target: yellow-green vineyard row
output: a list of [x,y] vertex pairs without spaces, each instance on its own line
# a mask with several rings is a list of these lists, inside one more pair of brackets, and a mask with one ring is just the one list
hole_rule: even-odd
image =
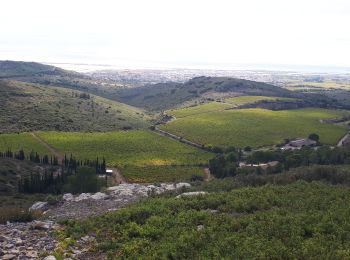
[[[315,133],[319,134],[321,142],[327,144],[334,144],[347,132],[347,127],[343,125],[338,125],[323,123],[320,121],[324,119],[341,117],[349,113],[345,111],[321,109],[305,109],[274,111],[263,109],[234,109],[232,110],[219,110],[203,113],[195,113],[182,118],[180,117],[161,127],[161,129],[185,138],[197,143],[203,144],[207,146],[230,146],[243,147],[247,146],[258,147],[266,146],[276,144],[281,142],[286,138],[291,138],[306,137],[311,133]],[[193,108],[186,108],[175,111],[168,112],[174,115],[184,114]]]
[[[37,132],[36,134],[60,153],[69,155],[72,154],[79,159],[95,159],[104,157],[109,167],[118,167],[122,169],[123,175],[131,181],[146,182],[181,180],[188,180],[193,174],[202,175],[203,171],[203,167],[197,167],[202,164],[206,164],[213,155],[212,154],[159,135],[150,131],[116,131],[118,132],[96,133],[79,133],[57,132]],[[0,135],[0,150],[5,150],[9,148],[13,151],[17,151],[22,148],[26,151],[34,150],[42,154],[49,154],[49,151],[32,137],[30,133],[23,133],[19,134],[12,134]]]

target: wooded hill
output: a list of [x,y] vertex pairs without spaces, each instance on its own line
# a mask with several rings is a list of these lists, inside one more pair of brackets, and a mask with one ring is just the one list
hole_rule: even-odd
[[116,89],[120,88],[121,85],[110,80],[93,78],[82,73],[66,70],[53,66],[32,62],[10,61],[0,61],[0,79],[6,79],[15,80],[23,82],[36,83],[44,85],[61,87],[87,92],[108,98],[109,95],[114,93]]
[[[192,105],[213,100],[218,100],[241,95],[282,97],[295,98],[299,99],[298,103],[302,106],[307,106],[322,105],[325,98],[318,95],[308,95],[296,93],[283,88],[264,83],[241,79],[222,77],[196,77],[184,83],[163,83],[135,88],[117,89],[118,96],[113,97],[119,101],[131,105],[141,107],[153,111],[159,111],[181,106],[186,105]],[[301,105],[301,99],[308,103],[305,105]]]

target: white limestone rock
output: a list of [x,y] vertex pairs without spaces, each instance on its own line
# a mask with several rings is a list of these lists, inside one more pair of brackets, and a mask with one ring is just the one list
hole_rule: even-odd
[[73,201],[74,199],[74,197],[71,193],[67,193],[63,195],[63,200],[66,201]]
[[56,260],[56,257],[52,255],[46,257],[42,260]]
[[203,191],[200,191],[196,192],[189,192],[183,193],[175,197],[178,198],[190,196],[199,196],[208,194],[208,193]]
[[78,202],[84,200],[90,199],[92,195],[89,193],[82,193],[73,199],[75,200],[73,201]]
[[98,192],[92,195],[91,196],[92,199],[97,200],[104,200],[108,198],[108,195],[104,193],[100,192]]
[[42,210],[43,210],[43,211],[47,209],[48,204],[47,202],[43,202],[37,201],[39,202],[35,202],[29,209],[29,211]]

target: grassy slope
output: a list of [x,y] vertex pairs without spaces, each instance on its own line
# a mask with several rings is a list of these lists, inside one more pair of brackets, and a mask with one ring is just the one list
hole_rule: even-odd
[[279,143],[285,138],[307,137],[310,133],[317,132],[320,136],[320,141],[327,144],[334,144],[346,133],[346,127],[322,123],[318,120],[322,119],[338,117],[346,112],[341,111],[318,109],[301,109],[295,110],[273,111],[261,109],[239,109],[235,110],[218,111],[181,118],[173,121],[161,127],[162,129],[186,138],[195,142],[207,145],[222,146],[227,146],[232,145],[238,147],[250,146],[257,147]]
[[14,81],[0,81],[0,103],[3,104],[0,109],[0,132],[28,131],[39,130],[83,131],[107,131],[121,129],[125,127],[140,128],[147,127],[149,118],[139,109],[123,104],[94,96],[89,99],[79,98],[81,92],[68,90],[63,88],[50,87]]
[[307,259],[311,258],[343,259],[349,257],[350,237],[347,235],[350,229],[348,222],[350,192],[349,187],[334,186],[318,183],[297,182],[284,186],[268,185],[256,188],[250,187],[237,189],[227,192],[214,193],[204,196],[189,197],[178,199],[173,197],[150,199],[124,209],[110,213],[100,217],[83,221],[70,222],[62,236],[62,240],[67,237],[77,239],[87,234],[94,234],[97,238],[97,249],[112,257],[135,259],[139,258],[154,259],[290,259],[298,258]]
[[[177,173],[170,167],[163,167],[171,165],[196,165],[206,163],[212,154],[161,136],[149,131],[121,131],[119,132],[95,133],[76,133],[42,132],[38,134],[51,145],[59,150],[68,154],[71,153],[78,158],[85,159],[92,159],[105,157],[109,166],[117,166],[123,168],[123,174],[132,181],[149,182],[167,180],[174,178],[178,180],[186,178],[200,171],[199,169],[194,170],[192,166],[183,168]],[[165,178],[157,178],[163,174]]]

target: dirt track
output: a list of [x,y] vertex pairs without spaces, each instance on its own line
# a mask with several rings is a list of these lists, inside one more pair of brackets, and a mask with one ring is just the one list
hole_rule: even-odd
[[157,127],[155,127],[154,132],[158,133],[160,135],[174,139],[181,142],[195,147],[201,149],[205,150],[201,144],[195,143],[191,141],[176,135],[165,131],[160,129]]
[[350,140],[350,132],[346,133],[346,135],[338,142],[337,146],[339,147],[344,145],[344,142],[345,144],[348,140],[349,138]]
[[204,168],[205,178],[204,176],[204,181],[210,181],[215,177],[212,176],[209,168]]
[[32,132],[31,134],[33,138],[48,149],[52,155],[53,155],[58,159],[58,163],[61,164],[64,158],[63,154],[58,151],[58,150],[51,146],[44,140],[38,136],[37,136],[35,132]]

